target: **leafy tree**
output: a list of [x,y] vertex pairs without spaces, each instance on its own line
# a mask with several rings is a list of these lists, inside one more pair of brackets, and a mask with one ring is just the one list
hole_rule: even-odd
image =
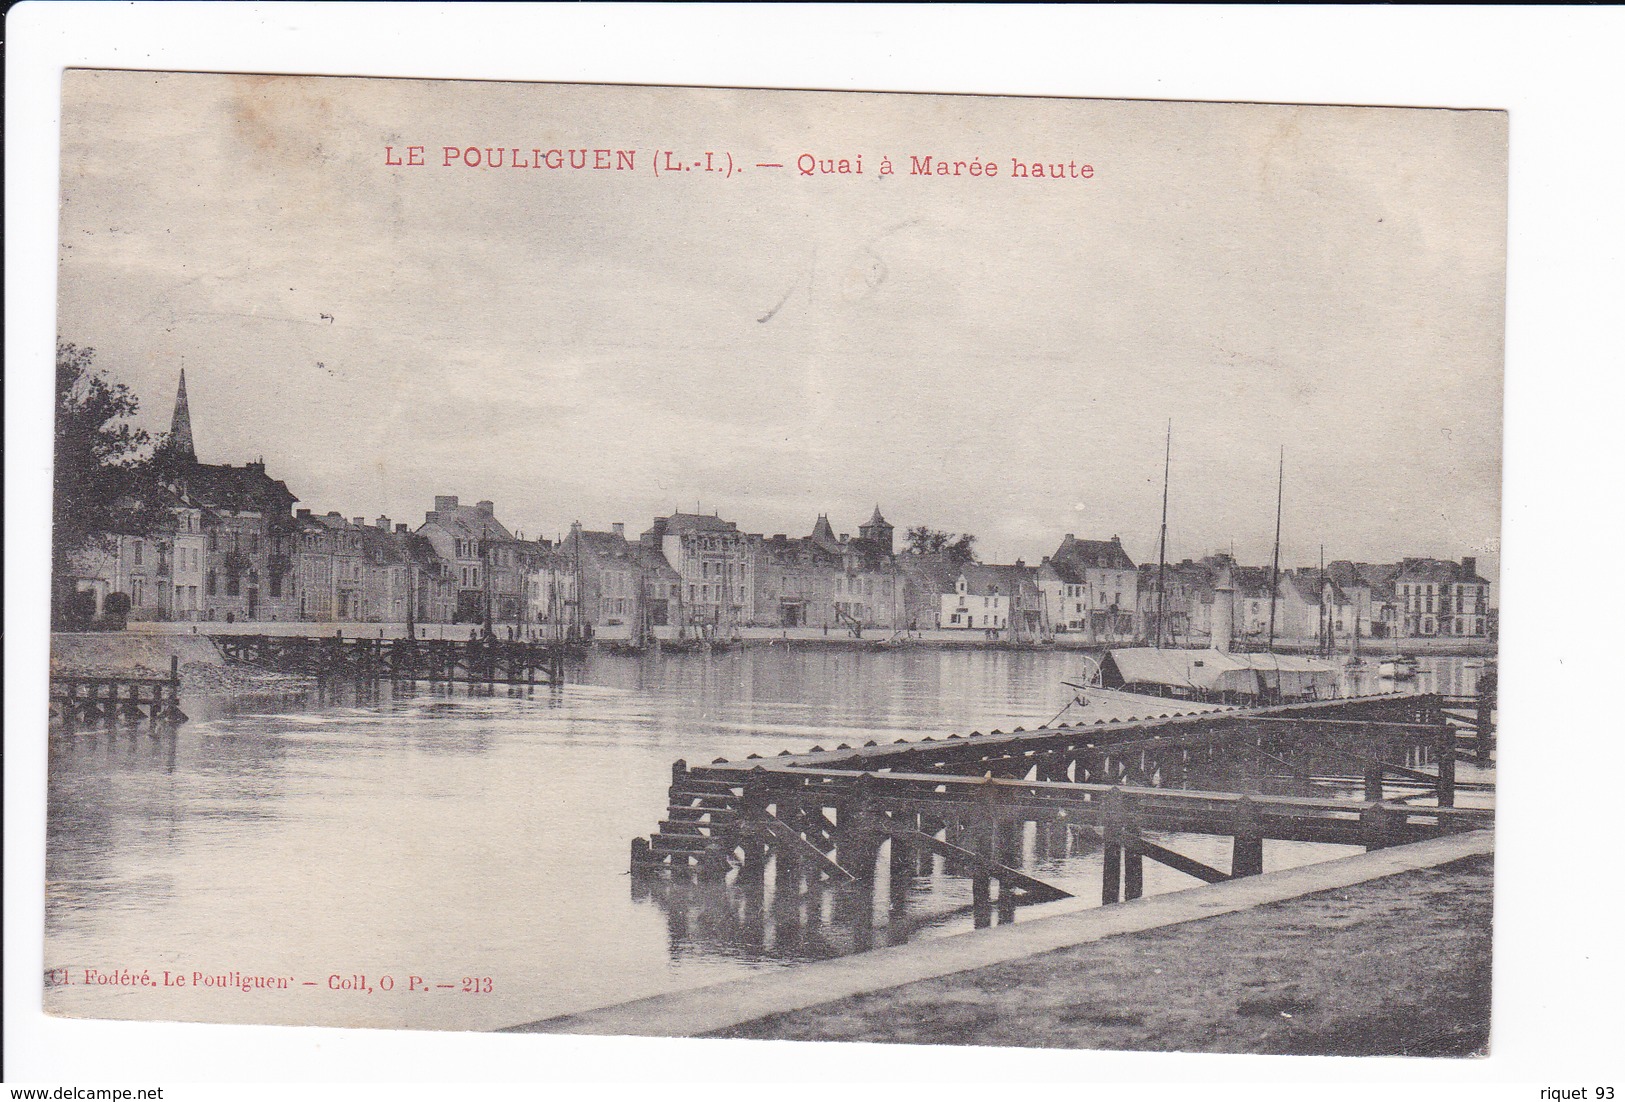
[[978,561],[974,546],[976,539],[974,535],[966,533],[960,535],[947,545],[946,552],[951,559],[960,564]]
[[977,561],[974,546],[977,537],[971,534],[953,535],[944,531],[922,525],[909,528],[905,536],[907,547],[914,552],[924,554],[944,554],[957,565]]
[[145,533],[157,526],[158,514],[145,487],[150,436],[129,422],[138,410],[138,399],[124,384],[111,381],[94,363],[94,350],[59,341],[57,346],[52,571],[53,617],[59,624],[68,614],[72,588],[70,566],[72,556],[97,544],[110,532]]
[[908,528],[905,537],[908,547],[911,551],[924,554],[940,553],[945,550],[951,537],[947,532],[930,528],[923,525]]

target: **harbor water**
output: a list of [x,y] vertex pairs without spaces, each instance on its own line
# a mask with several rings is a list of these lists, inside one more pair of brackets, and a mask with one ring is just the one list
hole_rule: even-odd
[[[823,891],[800,901],[790,923],[730,888],[635,883],[628,874],[628,843],[663,819],[672,764],[922,736],[1040,726],[1069,704],[1087,661],[1077,653],[918,648],[889,653],[780,645],[718,655],[588,656],[560,689],[383,689],[373,696],[300,694],[183,701],[193,720],[174,733],[52,732],[48,805],[45,1010],[98,1017],[439,1029],[492,1029],[915,937],[947,936],[971,929],[969,881],[934,867],[879,898],[871,922],[850,923],[851,898]],[[1018,919],[1099,902],[1099,851],[1035,859],[1030,871],[1078,897],[1021,911]],[[1478,669],[1469,659],[1424,657],[1415,690],[1471,694]],[[1340,847],[1269,843],[1265,867],[1280,868],[1352,852]],[[1181,837],[1180,851],[1223,868],[1229,857],[1224,839]],[[1148,862],[1147,894],[1195,887],[1194,879]],[[1388,689],[1371,666],[1355,689]]]

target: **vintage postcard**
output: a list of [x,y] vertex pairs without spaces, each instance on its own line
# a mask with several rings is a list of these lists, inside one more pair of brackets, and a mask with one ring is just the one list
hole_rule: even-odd
[[76,70],[63,77],[44,1010],[69,1017],[288,1025],[1331,1055],[1472,1056],[1489,1047],[1508,134],[1502,111]]

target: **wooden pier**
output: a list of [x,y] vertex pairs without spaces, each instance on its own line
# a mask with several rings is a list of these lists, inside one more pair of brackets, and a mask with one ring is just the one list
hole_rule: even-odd
[[218,636],[215,643],[228,662],[335,680],[527,685],[559,685],[564,683],[564,648],[561,644],[520,640],[484,639],[454,640],[438,639],[290,636]]
[[152,728],[173,727],[188,719],[180,709],[178,659],[172,656],[169,676],[164,676],[53,674],[50,683],[50,723],[69,731],[90,727],[133,727],[145,725]]
[[[771,883],[775,896],[792,899],[821,884],[873,886],[883,862],[894,898],[934,863],[970,878],[976,922],[1008,921],[1017,906],[1062,898],[1071,894],[1023,870],[1022,865],[1100,848],[1103,904],[1140,897],[1147,858],[1209,883],[1262,873],[1269,841],[1319,842],[1375,849],[1485,826],[1492,811],[1456,808],[1457,794],[1486,787],[1456,780],[1464,735],[1438,697],[1390,695],[1118,722],[1098,722],[851,747],[698,765],[674,763],[667,815],[653,836],[632,841],[631,866],[635,878],[667,875],[750,887]],[[1215,835],[1229,840],[1229,867],[1219,868],[1169,848],[1168,835]]]

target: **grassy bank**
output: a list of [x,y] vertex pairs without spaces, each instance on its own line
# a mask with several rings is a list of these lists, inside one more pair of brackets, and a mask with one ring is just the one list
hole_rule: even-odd
[[744,1022],[709,1035],[723,1037],[1273,1054],[1461,1056],[1484,1053],[1488,1042],[1493,857],[1485,854],[1227,914],[1129,934]]

